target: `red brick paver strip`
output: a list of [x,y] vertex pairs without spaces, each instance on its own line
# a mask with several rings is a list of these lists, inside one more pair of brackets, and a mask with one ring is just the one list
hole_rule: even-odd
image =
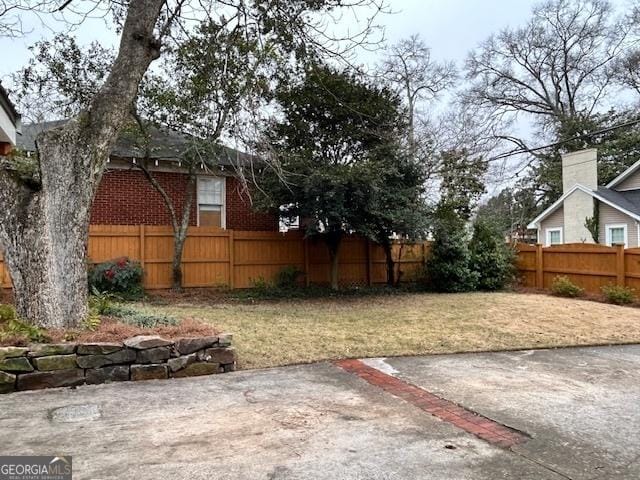
[[421,388],[390,375],[384,373],[357,360],[341,360],[335,362],[336,365],[393,395],[400,398],[434,416],[480,438],[494,445],[504,448],[508,448],[526,442],[529,438],[523,433],[501,424],[452,402],[437,396]]

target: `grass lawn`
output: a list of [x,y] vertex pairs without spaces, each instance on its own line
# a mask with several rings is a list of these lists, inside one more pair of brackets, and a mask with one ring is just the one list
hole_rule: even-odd
[[429,293],[257,302],[252,304],[232,302],[205,305],[181,303],[180,299],[169,305],[148,305],[139,308],[182,318],[191,317],[210,322],[220,329],[234,334],[234,343],[238,352],[240,368],[247,369],[301,363],[340,358],[408,355],[612,343],[640,343],[640,309],[579,300],[566,299],[537,294],[507,293],[428,294]]

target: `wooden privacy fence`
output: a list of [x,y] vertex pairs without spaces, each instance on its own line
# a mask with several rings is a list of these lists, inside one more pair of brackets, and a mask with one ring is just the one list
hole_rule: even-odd
[[566,276],[574,283],[591,293],[601,293],[601,287],[610,284],[630,287],[640,291],[640,248],[625,249],[623,245],[617,245],[612,247],[594,244],[584,244],[580,243],[543,247],[539,245],[518,244],[518,266],[524,286],[549,289],[556,276]]
[[[328,252],[323,242],[304,239],[300,232],[281,233],[223,230],[213,227],[191,227],[188,233],[183,255],[183,287],[214,287],[249,288],[259,279],[270,281],[283,267],[294,266],[304,273],[307,283],[321,284],[330,283],[330,266]],[[91,262],[97,263],[125,256],[141,262],[144,272],[144,284],[146,289],[162,289],[171,287],[171,268],[173,248],[173,233],[171,227],[161,226],[112,226],[92,225],[90,229],[88,253]],[[339,258],[339,281],[343,284],[368,285],[386,282],[386,262],[384,252],[380,246],[358,237],[346,237],[342,245]],[[429,246],[425,243],[411,244],[397,244],[392,247],[403,281],[415,280],[422,272]],[[7,289],[11,286],[8,272],[0,255],[0,284]]]

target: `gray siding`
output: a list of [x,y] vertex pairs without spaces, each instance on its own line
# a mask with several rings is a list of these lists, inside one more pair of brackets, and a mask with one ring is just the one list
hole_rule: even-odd
[[[538,241],[543,244],[546,244],[546,228],[553,228],[562,227],[564,231],[564,212],[563,206],[562,205],[540,222],[540,228]],[[564,239],[564,232],[563,233],[563,241]]]
[[640,189],[640,169],[638,169],[623,181],[615,187],[615,190],[621,191],[626,190]]
[[614,208],[601,202],[599,211],[600,215],[599,222],[599,243],[606,244],[606,224],[627,224],[627,229],[628,243],[627,247],[638,247],[638,228],[635,220],[625,214]]

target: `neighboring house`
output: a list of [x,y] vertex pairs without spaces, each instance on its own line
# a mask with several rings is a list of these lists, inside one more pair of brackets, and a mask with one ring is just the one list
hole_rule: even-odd
[[597,243],[608,245],[623,243],[627,247],[640,247],[640,160],[605,186],[598,186],[597,169],[597,149],[589,149],[562,155],[563,195],[529,224],[528,228],[537,230],[539,242],[546,246],[567,243],[596,243],[591,232],[586,225],[588,219],[597,218]]
[[13,105],[9,99],[6,91],[0,83],[0,155],[8,155],[16,144],[17,134],[19,134],[21,127],[21,117],[16,111]]
[[[146,153],[124,132],[115,145],[93,203],[91,215],[91,224],[134,225],[170,225],[170,216],[160,195],[137,166]],[[202,168],[197,178],[196,197],[191,210],[190,224],[196,226],[215,226],[225,229],[278,231],[278,215],[254,211],[248,194],[237,174],[234,166],[248,164],[250,157],[246,154],[223,146],[218,158],[212,164],[218,165],[213,172]],[[150,128],[150,159],[152,163],[150,170],[171,198],[177,211],[181,212],[187,196],[186,187],[188,178],[186,169],[182,166],[181,155],[189,145],[190,138],[174,131]],[[65,121],[54,121],[24,126],[17,145],[24,150],[34,152],[36,148],[35,139],[40,132],[62,125]]]

